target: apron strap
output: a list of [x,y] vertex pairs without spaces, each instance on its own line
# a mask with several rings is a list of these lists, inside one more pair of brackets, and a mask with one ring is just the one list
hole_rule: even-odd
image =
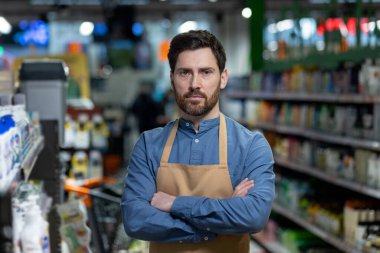
[[[220,112],[220,116],[219,137],[219,163],[222,165],[227,165],[227,136],[226,123],[224,115]],[[160,163],[168,163],[169,158],[176,134],[178,128],[179,122],[178,118],[175,122],[168,139],[164,147],[163,153],[161,159]]]
[[161,159],[161,163],[168,163],[169,158],[174,141],[178,127],[179,122],[178,118],[175,122],[173,127],[171,131],[168,139],[164,147],[163,153]]
[[220,112],[220,117],[219,136],[219,163],[222,165],[227,165],[227,134],[226,123],[224,115],[221,113]]

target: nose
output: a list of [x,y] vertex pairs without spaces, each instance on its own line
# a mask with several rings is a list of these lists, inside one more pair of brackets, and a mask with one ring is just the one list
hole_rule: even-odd
[[201,85],[201,83],[200,74],[199,76],[196,72],[195,75],[194,73],[190,83],[190,88],[193,89],[199,89]]

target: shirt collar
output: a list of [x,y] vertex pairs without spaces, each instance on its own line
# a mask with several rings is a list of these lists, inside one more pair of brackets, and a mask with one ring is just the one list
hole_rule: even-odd
[[[198,133],[200,133],[208,130],[217,126],[219,126],[220,118],[220,116],[212,119],[202,120],[200,123],[200,125]],[[179,121],[179,128],[184,130],[187,131],[195,132],[194,128],[193,127],[193,123],[182,118],[180,118]]]

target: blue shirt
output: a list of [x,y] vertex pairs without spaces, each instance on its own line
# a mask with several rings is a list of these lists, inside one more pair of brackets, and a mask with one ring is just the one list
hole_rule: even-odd
[[[166,141],[174,124],[172,121],[163,128],[157,128],[143,133],[135,145],[129,164],[121,206],[122,207],[124,227],[128,235],[141,240],[167,242],[198,242],[215,238],[216,234],[252,233],[261,230],[267,222],[275,192],[274,187],[273,156],[269,144],[260,132],[251,131],[226,116],[228,164],[231,181],[234,188],[245,178],[254,179],[254,188],[250,189],[247,196],[221,199],[215,199],[203,197],[178,196],[174,202],[170,213],[163,212],[151,206],[150,202],[156,190],[156,178],[160,161]],[[195,131],[191,122],[180,119],[177,133],[169,159],[169,163],[176,163],[196,165],[219,164],[219,118],[205,120],[200,123],[199,131]]]

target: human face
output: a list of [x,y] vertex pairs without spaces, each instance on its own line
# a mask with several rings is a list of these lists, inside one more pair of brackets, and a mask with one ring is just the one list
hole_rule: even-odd
[[221,74],[218,67],[217,61],[210,48],[202,48],[195,50],[188,50],[184,51],[178,55],[177,62],[174,70],[171,74],[171,81],[177,103],[183,115],[180,116],[189,116],[207,118],[214,118],[219,116],[219,98],[220,90],[225,88],[228,77],[227,70],[223,70]]

